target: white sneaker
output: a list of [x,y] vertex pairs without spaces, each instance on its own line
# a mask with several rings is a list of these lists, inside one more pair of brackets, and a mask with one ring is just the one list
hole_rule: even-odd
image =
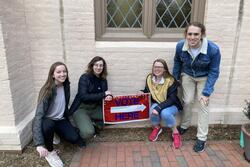
[[45,158],[48,162],[51,167],[63,167],[63,163],[60,158],[55,151],[51,151],[46,157],[45,155]]
[[54,132],[53,143],[54,145],[58,145],[60,142],[60,137],[56,134]]

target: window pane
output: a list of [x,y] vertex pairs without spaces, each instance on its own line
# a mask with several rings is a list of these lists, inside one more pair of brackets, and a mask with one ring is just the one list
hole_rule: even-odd
[[156,27],[161,28],[183,28],[190,22],[191,16],[191,10],[192,0],[157,0],[156,5]]
[[107,22],[106,27],[121,28],[138,28],[142,27],[142,12],[143,0],[107,0],[107,12],[106,10],[107,16]]

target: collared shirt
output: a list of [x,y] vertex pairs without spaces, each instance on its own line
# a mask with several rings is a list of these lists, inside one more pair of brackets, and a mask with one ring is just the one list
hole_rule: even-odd
[[190,53],[188,43],[185,39],[178,42],[176,46],[176,51],[174,61],[173,76],[178,80],[180,79],[181,73],[185,73],[190,76],[193,77],[207,77],[207,80],[204,88],[202,94],[205,96],[210,96],[214,89],[214,87],[215,83],[219,76],[220,70],[220,64],[221,56],[219,47],[213,42],[208,40],[205,38],[203,38],[201,47],[200,52],[194,59]]
[[201,53],[205,55],[207,54],[208,42],[206,38],[203,38],[202,40],[202,44],[200,48],[197,49],[199,49],[199,53],[198,51],[197,55],[191,54],[193,53],[189,50],[191,49],[188,44],[188,42],[186,39],[183,46],[182,51],[186,51],[191,55],[194,60],[195,58],[195,57]]
[[[158,81],[158,84],[164,84],[164,80],[165,81],[163,77],[162,77],[160,81],[159,83]],[[152,81],[155,83],[157,83],[156,78],[154,75],[152,78]]]

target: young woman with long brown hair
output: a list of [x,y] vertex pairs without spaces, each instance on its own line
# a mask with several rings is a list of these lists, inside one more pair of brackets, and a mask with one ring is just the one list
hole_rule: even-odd
[[68,118],[71,115],[68,109],[68,105],[70,96],[70,85],[68,76],[68,72],[67,68],[65,64],[61,62],[57,62],[52,64],[49,71],[47,79],[45,83],[42,87],[39,93],[38,102],[35,117],[33,123],[33,140],[40,156],[45,158],[51,166],[55,166],[59,167],[64,165],[63,164],[53,147],[53,138],[55,133],[60,137],[73,144],[78,144],[78,146],[82,148],[85,147],[85,143],[79,135],[76,130],[71,124]]

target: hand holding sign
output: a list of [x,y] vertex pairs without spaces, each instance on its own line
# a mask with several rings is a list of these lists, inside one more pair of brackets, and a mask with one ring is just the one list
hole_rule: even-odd
[[138,90],[137,95],[141,95],[145,93],[143,91],[139,91]]
[[105,96],[105,101],[111,101],[112,99],[112,95],[110,91],[105,91],[105,94],[106,98]]
[[158,111],[154,109],[152,110],[152,114],[159,115]]

